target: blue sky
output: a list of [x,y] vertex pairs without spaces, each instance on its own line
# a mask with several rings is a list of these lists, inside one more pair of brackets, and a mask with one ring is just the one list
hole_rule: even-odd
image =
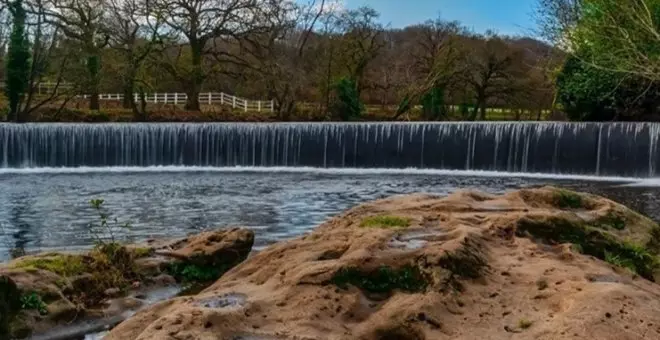
[[428,19],[435,18],[439,15],[446,20],[457,20],[467,27],[481,33],[488,29],[492,29],[500,34],[517,35],[532,35],[535,27],[535,21],[533,15],[537,0],[343,0],[345,7],[354,8],[367,5],[381,12],[381,21],[394,27],[401,27],[411,24],[422,22]]

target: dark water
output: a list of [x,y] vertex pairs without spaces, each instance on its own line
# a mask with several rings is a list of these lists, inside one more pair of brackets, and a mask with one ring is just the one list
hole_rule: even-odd
[[95,213],[88,203],[92,198],[103,198],[109,211],[122,222],[131,222],[132,228],[119,234],[123,239],[136,241],[149,238],[178,236],[208,228],[233,225],[250,227],[256,231],[258,247],[305,233],[327,218],[361,202],[396,194],[419,192],[446,194],[459,189],[476,189],[496,193],[523,187],[549,184],[565,186],[604,195],[624,203],[655,218],[660,220],[659,188],[622,186],[626,180],[604,182],[583,180],[522,178],[509,176],[493,177],[426,173],[422,174],[410,170],[397,173],[358,172],[335,173],[331,171],[269,172],[263,169],[253,172],[229,171],[180,171],[119,172],[65,173],[0,173],[0,259],[6,259],[8,249],[20,246],[29,250],[77,249],[91,245],[93,240],[86,227],[88,223],[96,220]]
[[636,177],[655,177],[660,166],[660,150],[657,146],[660,135],[660,123],[522,123],[518,122],[496,123],[458,123],[351,123],[201,124],[0,124],[0,168],[40,167],[177,166],[204,166],[217,167],[240,166],[265,167],[283,166],[329,168],[411,168],[501,171]]

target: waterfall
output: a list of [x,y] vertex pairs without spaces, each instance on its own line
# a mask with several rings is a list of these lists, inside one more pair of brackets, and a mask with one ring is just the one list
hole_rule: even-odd
[[551,173],[615,176],[654,177],[658,166],[660,124],[652,123],[528,123],[524,122],[470,123],[381,123],[220,123],[198,124],[175,123],[131,124],[0,124],[0,168],[40,167],[177,166],[205,166],[220,167],[243,166],[268,167],[272,166],[350,168],[417,168]]

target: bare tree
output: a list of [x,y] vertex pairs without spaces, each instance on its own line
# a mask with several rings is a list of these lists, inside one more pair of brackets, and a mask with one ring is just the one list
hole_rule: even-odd
[[315,63],[310,63],[306,56],[308,43],[314,38],[314,31],[320,18],[328,11],[326,0],[312,0],[305,4],[290,4],[286,7],[281,7],[280,15],[271,15],[271,31],[266,35],[249,37],[245,40],[249,42],[247,50],[251,53],[256,74],[265,82],[268,94],[275,100],[275,109],[280,119],[287,120],[296,107],[297,96],[304,88],[312,85],[308,73],[313,72]]
[[397,118],[408,110],[413,103],[417,103],[423,95],[433,88],[444,89],[466,72],[466,64],[461,65],[460,60],[466,58],[466,50],[460,48],[460,35],[468,33],[456,22],[447,22],[438,17],[436,20],[428,21],[422,25],[415,26],[409,28],[414,34],[408,53],[412,71],[415,75],[414,79],[410,81],[409,85],[404,94],[405,100],[408,104],[400,107],[394,116]]
[[338,18],[338,25],[343,29],[341,41],[341,58],[350,78],[356,82],[359,94],[364,85],[364,81],[363,77],[366,70],[369,65],[377,56],[384,46],[383,35],[384,29],[380,23],[378,23],[379,13],[372,8],[368,7],[362,7],[356,10],[347,10],[340,14]]
[[106,7],[104,0],[45,0],[44,18],[48,24],[56,25],[65,36],[79,44],[86,61],[87,77],[85,87],[90,96],[89,110],[99,110],[100,106],[99,99],[99,90],[102,49],[108,45],[110,36],[104,24],[104,11]]
[[493,99],[512,95],[515,90],[515,83],[516,77],[513,72],[519,70],[514,68],[515,59],[520,57],[520,51],[514,48],[505,40],[498,36],[490,33],[483,37],[476,37],[470,40],[471,49],[467,53],[466,65],[468,70],[464,79],[473,92],[475,103],[471,117],[471,121],[478,117],[481,121],[486,119],[486,113],[489,102]]
[[164,19],[162,13],[160,13],[151,0],[107,0],[107,28],[110,35],[110,46],[120,53],[121,59],[120,63],[123,98],[123,107],[132,109],[137,120],[144,120],[145,112],[139,110],[135,102],[136,85],[139,74],[148,58],[156,49],[160,49],[166,33],[163,30]]
[[271,27],[270,16],[279,11],[284,0],[155,0],[164,15],[165,24],[176,34],[177,46],[164,52],[163,68],[185,86],[187,95],[186,109],[191,110],[200,110],[199,94],[205,81],[210,77],[226,70],[225,65],[239,65],[245,67],[249,66],[242,55],[242,42],[250,35],[267,33]]

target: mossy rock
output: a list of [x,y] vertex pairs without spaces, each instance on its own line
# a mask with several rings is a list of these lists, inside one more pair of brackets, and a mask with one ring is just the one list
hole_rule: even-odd
[[366,271],[356,267],[342,268],[336,272],[331,280],[331,283],[343,289],[347,289],[349,284],[369,293],[390,293],[395,290],[412,293],[424,291],[428,284],[423,274],[418,267],[411,265],[398,268],[383,266],[374,270]]
[[56,254],[48,254],[44,255],[22,258],[12,263],[11,267],[19,269],[32,270],[36,269],[45,270],[66,277],[74,276],[83,274],[87,269],[84,261],[84,257],[80,255]]
[[576,249],[583,253],[611,263],[615,265],[626,267],[641,276],[654,282],[654,277],[660,268],[657,256],[644,245],[632,243],[621,239],[601,227],[566,217],[556,216],[541,218],[523,218],[518,222],[516,232],[518,236],[527,236],[548,243],[573,243]]
[[17,316],[21,309],[21,303],[20,298],[21,294],[16,284],[8,276],[0,276],[0,338],[9,337],[9,334],[11,334],[12,324]]

